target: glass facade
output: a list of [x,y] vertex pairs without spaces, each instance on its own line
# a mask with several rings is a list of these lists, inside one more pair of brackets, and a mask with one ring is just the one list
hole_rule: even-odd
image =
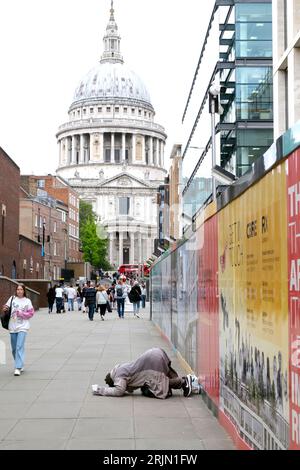
[[[219,6],[219,15],[218,20],[220,33],[218,37],[210,33],[209,40],[215,43],[215,50],[219,45],[217,63],[218,74],[214,80],[221,85],[220,100],[223,110],[216,127],[216,162],[226,170],[239,177],[249,170],[255,160],[263,155],[273,142],[273,81],[272,58],[272,1],[235,3],[233,8],[227,5]],[[204,91],[200,84],[209,76],[208,67],[209,59],[204,55],[201,61],[203,73],[196,76],[193,91],[194,102],[189,103],[190,121],[186,110],[185,124],[187,128],[187,139],[183,156],[182,171],[184,189],[183,196],[183,213],[192,218],[211,193],[211,151],[201,160],[203,153],[207,150],[211,137],[210,118],[207,100],[200,108],[196,96],[203,96]]]
[[239,120],[273,120],[273,98],[272,75],[272,67],[237,67],[236,72],[236,118]]
[[246,172],[251,166],[254,161],[266,152],[267,149],[272,145],[273,141],[273,129],[247,129],[243,130],[238,130],[236,134],[236,170],[237,176],[240,176]]
[[272,58],[272,5],[270,4],[248,3],[250,4],[237,4],[235,8],[236,14],[236,58],[241,58],[245,57],[249,58],[264,57]]
[[[261,129],[260,122],[273,122],[273,80],[271,59],[272,59],[272,3],[239,3],[235,5],[235,34],[232,48],[235,52],[235,59],[244,59],[242,66],[237,65],[235,69],[226,69],[221,72],[221,80],[224,86],[221,96],[225,102],[224,113],[220,120],[224,123],[239,123],[235,130],[221,130],[221,165],[238,176],[244,174],[251,166],[253,162],[263,154],[272,143],[273,137],[273,129]],[[241,129],[241,123],[250,121],[255,122],[256,129]],[[270,66],[265,65],[266,59],[270,59]],[[260,60],[264,60],[264,64],[260,65]]]

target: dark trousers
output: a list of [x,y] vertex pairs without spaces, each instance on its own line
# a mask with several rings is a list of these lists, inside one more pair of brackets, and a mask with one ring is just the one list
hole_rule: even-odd
[[117,298],[117,308],[118,314],[120,318],[123,317],[124,317],[125,301],[125,299],[123,298]]
[[146,306],[146,296],[147,295],[143,294],[141,295],[142,307],[143,308],[147,307]]
[[96,307],[95,303],[92,303],[87,305],[88,309],[88,313],[90,321],[91,320],[93,320],[95,308]]
[[106,312],[107,306],[107,304],[99,304],[100,309],[100,313],[101,317],[102,315],[104,316]]
[[63,298],[57,297],[56,300],[56,307],[57,313],[61,313],[61,310],[64,309]]
[[52,312],[53,310],[54,300],[50,300],[52,301],[48,301],[48,304],[49,312],[53,313]]

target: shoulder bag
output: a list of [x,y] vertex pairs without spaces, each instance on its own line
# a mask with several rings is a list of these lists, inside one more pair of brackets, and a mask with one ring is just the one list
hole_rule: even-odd
[[7,311],[1,314],[1,323],[3,328],[8,330],[9,320],[10,320],[12,308],[13,296],[12,296],[9,308]]

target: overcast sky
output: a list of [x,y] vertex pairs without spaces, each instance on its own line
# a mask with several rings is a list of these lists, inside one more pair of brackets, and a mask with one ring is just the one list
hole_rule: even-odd
[[[55,173],[58,163],[58,152],[55,134],[59,126],[68,120],[67,114],[76,87],[85,74],[98,63],[103,50],[103,37],[109,18],[110,0],[1,0],[0,9],[1,26],[0,31],[0,64],[1,68],[0,83],[0,145],[20,167],[23,174]],[[181,141],[180,122],[203,41],[214,0],[114,0],[115,16],[121,37],[121,49],[125,63],[141,77],[148,89],[156,114],[156,122],[164,126],[168,135],[166,157],[170,152],[173,144]]]

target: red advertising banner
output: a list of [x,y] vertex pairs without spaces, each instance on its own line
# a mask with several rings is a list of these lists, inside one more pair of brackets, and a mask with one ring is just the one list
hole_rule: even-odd
[[198,266],[199,285],[198,306],[199,317],[198,322],[198,374],[205,391],[218,407],[219,401],[219,310],[218,287],[218,246],[217,239],[218,235],[217,218],[217,214],[203,224],[197,234],[199,251]]
[[300,148],[290,156],[286,162],[287,170],[287,217],[288,239],[288,294],[289,316],[289,356],[290,360],[289,369],[289,386],[290,408],[290,449],[300,450]]

